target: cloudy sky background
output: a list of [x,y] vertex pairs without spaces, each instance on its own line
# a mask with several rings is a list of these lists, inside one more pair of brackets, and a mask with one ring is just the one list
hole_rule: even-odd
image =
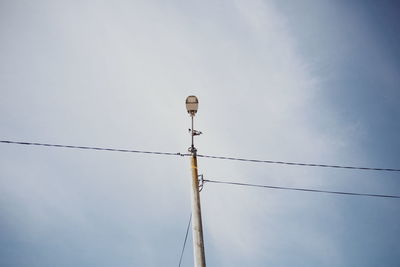
[[[399,6],[388,1],[220,1],[0,1],[0,139],[175,152],[186,152],[191,142],[187,130],[190,122],[183,102],[190,93],[199,96],[200,105],[195,127],[205,133],[195,140],[199,153],[263,159],[393,168],[400,167],[399,115],[400,57]],[[0,266],[177,266],[190,210],[190,171],[189,158],[20,146],[2,144],[0,155]],[[400,262],[400,206],[397,200],[328,195],[207,184],[201,193],[207,266],[398,266]],[[199,158],[199,169],[206,179],[384,194],[400,194],[399,173],[393,173],[310,168],[224,161]],[[183,266],[193,266],[191,238],[183,260]]]

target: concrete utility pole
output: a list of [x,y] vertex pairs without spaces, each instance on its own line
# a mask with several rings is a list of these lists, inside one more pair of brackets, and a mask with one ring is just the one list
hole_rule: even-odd
[[201,132],[194,130],[194,117],[197,112],[198,108],[198,100],[196,96],[188,96],[186,100],[186,108],[191,117],[191,129],[188,130],[191,132],[191,139],[192,143],[189,149],[191,153],[192,187],[192,228],[193,243],[194,257],[194,267],[206,267],[205,257],[202,225],[201,210],[199,190],[199,184],[197,162],[197,150],[194,146],[194,136],[202,134]]

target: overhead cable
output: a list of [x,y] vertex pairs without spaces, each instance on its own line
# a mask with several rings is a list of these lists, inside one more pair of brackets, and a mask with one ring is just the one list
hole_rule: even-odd
[[13,144],[23,145],[38,146],[52,147],[65,148],[74,149],[93,150],[102,151],[121,152],[132,153],[153,154],[162,155],[181,156],[185,156],[189,154],[187,154],[168,152],[149,151],[137,150],[124,149],[110,148],[101,147],[79,146],[72,145],[52,144],[44,143],[28,142],[14,141],[4,140],[0,140],[0,143]]
[[215,159],[230,160],[248,162],[262,163],[275,164],[289,165],[300,166],[315,167],[336,168],[345,169],[364,170],[379,171],[383,171],[400,172],[400,169],[386,168],[361,167],[352,166],[334,165],[323,164],[307,163],[291,162],[283,161],[263,160],[253,159],[237,158],[233,157],[215,156],[209,155],[197,154],[198,157],[208,158]]
[[318,193],[338,194],[341,195],[361,196],[370,197],[391,198],[393,198],[400,199],[400,196],[396,195],[375,194],[365,193],[346,192],[338,191],[323,190],[315,189],[302,188],[290,187],[275,186],[269,185],[264,185],[254,184],[242,183],[226,181],[212,180],[204,179],[204,182],[210,183],[223,184],[233,185],[240,186],[255,187],[271,189],[284,190],[300,191]]
[[[325,164],[307,163],[295,162],[281,161],[267,160],[251,159],[231,157],[219,156],[208,155],[202,154],[197,154],[197,157],[216,159],[229,160],[247,162],[264,163],[271,164],[290,165],[295,166],[318,167],[330,168],[349,169],[358,170],[377,171],[400,172],[400,169],[390,168],[359,167],[355,166],[333,165]],[[46,143],[28,142],[16,141],[4,140],[0,140],[0,143],[9,144],[13,144],[35,146],[55,147],[62,148],[79,149],[90,150],[105,151],[120,152],[131,153],[154,154],[160,155],[181,156],[189,156],[192,154],[176,152],[178,153],[170,152],[149,151],[137,150],[124,149],[110,148],[101,147],[79,146],[74,145],[52,144]]]

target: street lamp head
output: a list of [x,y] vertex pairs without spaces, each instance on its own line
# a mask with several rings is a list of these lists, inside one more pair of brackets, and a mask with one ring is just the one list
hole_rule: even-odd
[[198,100],[196,96],[191,95],[186,98],[186,108],[188,113],[193,117],[197,113],[198,107]]

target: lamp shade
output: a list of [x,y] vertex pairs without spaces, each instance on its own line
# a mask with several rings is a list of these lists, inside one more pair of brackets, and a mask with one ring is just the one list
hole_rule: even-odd
[[186,108],[188,113],[192,116],[193,116],[197,113],[198,107],[198,100],[196,96],[191,95],[186,98]]

